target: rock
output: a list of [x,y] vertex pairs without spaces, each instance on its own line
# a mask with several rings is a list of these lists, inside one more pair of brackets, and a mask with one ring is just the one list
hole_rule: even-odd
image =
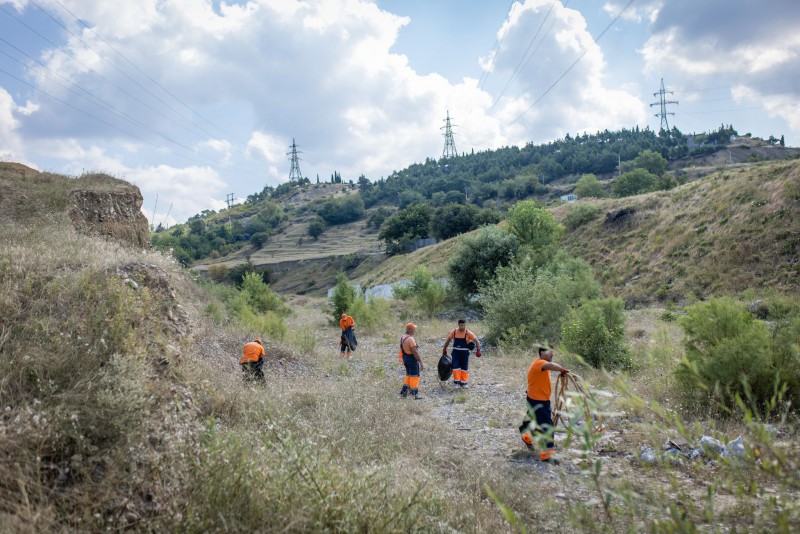
[[131,184],[127,184],[124,190],[78,190],[71,191],[69,195],[69,202],[68,215],[74,226],[81,233],[106,236],[134,246],[144,248],[148,247],[149,231],[147,219],[141,211],[143,198],[139,189]]
[[632,215],[636,213],[636,209],[632,207],[626,207],[607,213],[605,223],[606,225],[617,224],[627,221]]

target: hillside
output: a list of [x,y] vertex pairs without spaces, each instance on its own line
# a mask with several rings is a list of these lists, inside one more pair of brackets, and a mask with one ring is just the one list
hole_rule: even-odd
[[[583,200],[573,205],[562,205],[553,211],[562,219],[570,211],[583,204],[594,205],[600,210],[595,218],[565,235],[567,249],[590,262],[609,293],[618,295],[633,304],[661,301],[681,301],[690,297],[703,299],[713,295],[741,292],[749,288],[766,288],[798,294],[800,288],[800,160],[783,163],[751,164],[720,170],[704,178],[670,190],[621,199]],[[608,214],[627,210],[632,212],[611,223]]]
[[[569,425],[554,436],[560,464],[542,462],[522,444],[516,428],[525,412],[526,371],[532,361],[529,349],[484,346],[484,357],[473,359],[469,390],[442,383],[431,370],[453,322],[426,317],[400,303],[357,317],[359,345],[351,361],[337,357],[339,329],[331,325],[324,299],[294,295],[280,304],[290,311],[260,313],[247,291],[197,281],[171,257],[77,230],[64,210],[34,221],[30,217],[45,199],[38,194],[74,183],[61,176],[26,186],[27,174],[14,171],[3,180],[4,219],[0,229],[0,498],[0,526],[10,532],[464,532],[568,531],[582,532],[726,530],[795,531],[799,525],[796,415],[779,407],[767,426],[744,417],[681,411],[673,371],[683,355],[680,329],[663,308],[627,311],[627,336],[635,368],[609,373],[591,368],[572,355],[558,353],[559,361],[582,377],[592,409],[587,417],[581,408],[569,412]],[[784,219],[797,216],[797,167],[796,163],[755,166],[745,177],[757,181],[754,208],[793,209]],[[626,199],[642,212],[670,199],[693,207],[672,225],[706,213],[708,201],[743,188],[737,177],[717,176],[670,192]],[[397,362],[397,339],[409,319],[420,325],[416,337],[426,367],[421,374],[421,401],[397,398],[404,374]],[[360,276],[388,282],[422,263],[439,275],[458,239],[389,260]],[[266,339],[265,383],[245,382],[238,364],[242,345],[258,336]],[[726,443],[742,435],[744,453],[729,459],[700,444],[710,436]],[[699,447],[695,459],[661,450],[664,439]],[[596,220],[581,228],[589,244],[609,238]],[[721,228],[746,227],[750,211],[738,209]],[[604,432],[588,433],[581,417],[603,418]],[[469,327],[483,336],[486,326],[477,320]],[[640,228],[614,233],[630,239]],[[621,201],[606,201],[603,210],[618,208]]]

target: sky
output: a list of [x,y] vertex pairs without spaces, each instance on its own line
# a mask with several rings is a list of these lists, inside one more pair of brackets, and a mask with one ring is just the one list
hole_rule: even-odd
[[137,184],[145,197],[142,209],[152,224],[172,225],[206,209],[220,210],[231,193],[238,199],[289,180],[291,144],[296,142],[302,176],[328,181],[335,170],[346,180],[383,178],[414,163],[443,156],[445,117],[451,116],[456,148],[461,153],[552,141],[570,134],[634,127],[660,129],[659,92],[663,78],[669,123],[685,133],[711,131],[723,123],[762,138],[784,135],[787,146],[800,145],[800,1],[774,0],[767,5],[755,0],[543,0],[466,2],[458,0],[131,0],[122,3],[91,0],[0,0],[0,161],[19,162],[41,170],[77,176],[87,172],[104,172]]

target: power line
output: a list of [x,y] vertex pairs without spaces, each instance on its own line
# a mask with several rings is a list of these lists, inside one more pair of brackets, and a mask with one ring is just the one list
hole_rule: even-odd
[[[527,65],[526,57],[531,47],[532,47],[554,7],[556,3],[555,0],[551,5],[537,30],[514,70],[510,76],[507,82],[496,98],[489,111],[493,109],[502,98],[506,91],[518,76],[523,66],[523,62]],[[529,60],[536,52],[546,36],[552,28],[555,22],[555,19],[551,24],[547,31],[528,59]]]
[[[526,114],[544,98],[582,59],[590,48],[586,48],[580,55],[548,88],[544,93],[537,98],[534,102],[512,121],[508,124],[511,125],[515,123]],[[592,42],[597,43],[605,34],[617,21],[628,8],[636,0],[629,0],[628,2],[619,12],[614,18]]]
[[170,91],[149,75],[141,68],[126,57],[123,53],[118,50],[92,28],[84,22],[58,0],[54,0],[60,7],[70,15],[81,25],[88,30],[126,62],[133,67],[155,85],[189,111],[202,119],[210,125],[218,129],[220,132],[230,136],[236,138],[237,136],[211,121],[187,104],[180,98]]
[[109,60],[95,50],[92,46],[87,43],[51,14],[32,0],[29,2],[53,21],[53,22],[66,31],[81,43],[89,50],[95,54],[98,58],[118,72],[151,97],[161,104],[168,110],[189,124],[203,133],[211,137],[215,136],[192,121],[181,116],[179,112],[155,94]]
[[[490,63],[482,75],[477,88],[482,89],[485,83],[488,79],[489,74],[492,72],[497,55],[508,32],[509,24],[506,28],[500,38],[495,40],[495,45],[492,52]],[[516,0],[512,0],[511,4],[507,10],[507,17],[509,20],[516,5]]]

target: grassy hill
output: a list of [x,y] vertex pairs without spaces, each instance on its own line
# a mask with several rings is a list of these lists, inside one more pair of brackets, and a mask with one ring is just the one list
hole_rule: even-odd
[[[749,288],[767,288],[794,293],[800,292],[800,161],[754,164],[722,169],[708,176],[671,190],[621,199],[583,200],[574,205],[563,205],[553,210],[560,219],[581,204],[595,205],[599,210],[594,219],[566,234],[565,243],[568,250],[590,262],[608,293],[617,295],[633,303],[660,301],[679,301],[692,295],[697,298],[730,293],[739,293]],[[631,214],[615,222],[608,221],[608,214],[624,209],[632,210]]]
[[[371,328],[358,321],[359,345],[351,362],[337,358],[339,329],[331,325],[323,299],[296,295],[285,299],[292,312],[276,317],[228,313],[226,298],[240,310],[249,304],[238,290],[198,282],[170,256],[77,233],[66,216],[35,217],[53,188],[60,191],[67,178],[26,186],[26,173],[14,168],[2,181],[3,222],[0,232],[0,530],[12,532],[476,532],[562,531],[566,532],[793,531],[800,527],[796,415],[772,414],[768,426],[736,416],[715,419],[716,414],[684,415],[675,399],[680,389],[671,372],[682,358],[681,332],[660,308],[628,311],[628,337],[635,364],[633,371],[611,374],[589,368],[571,356],[558,354],[559,361],[584,378],[595,418],[604,413],[605,433],[589,436],[575,412],[570,434],[555,435],[560,465],[542,463],[523,446],[516,428],[525,412],[525,375],[532,358],[528,350],[485,347],[483,358],[473,360],[468,391],[441,383],[431,370],[453,322],[416,316],[401,307],[376,311]],[[666,200],[693,207],[671,223],[683,233],[711,214],[707,199],[752,194],[714,232],[732,229],[725,246],[738,246],[740,229],[755,229],[749,239],[765,243],[782,208],[785,231],[794,233],[799,196],[796,164],[754,167],[745,177],[759,181],[751,191],[736,177],[713,177],[668,193],[599,202],[604,211],[633,206],[645,214],[678,209]],[[456,239],[353,272],[376,282],[405,277],[415,265],[426,264],[438,276],[457,243]],[[416,336],[426,366],[421,379],[422,401],[397,398],[403,375],[397,364],[397,339],[408,319],[421,325]],[[665,439],[699,442],[707,434],[726,442],[742,435],[746,450],[741,458],[726,459],[709,450],[696,461],[660,452]],[[596,253],[590,248],[620,234],[617,248],[634,241],[643,226],[611,232],[601,226],[604,214],[566,238],[572,246],[587,242],[583,253],[599,262],[611,248]],[[238,363],[242,344],[256,336],[266,338],[265,384],[243,381]],[[266,328],[279,321],[286,327],[265,336]],[[642,459],[642,448],[653,450],[655,461]],[[482,335],[485,326],[476,320],[469,327]],[[777,251],[773,257],[783,261],[790,253]]]
[[[750,163],[719,167],[708,175],[671,190],[618,199],[585,199],[573,204],[560,204],[551,209],[562,222],[569,212],[585,205],[597,207],[596,214],[584,224],[565,233],[564,244],[571,253],[588,261],[593,267],[607,294],[619,296],[632,305],[700,299],[715,295],[738,294],[749,289],[767,289],[800,295],[800,161]],[[414,268],[422,264],[437,277],[446,277],[446,264],[457,248],[460,236],[435,245],[354,270],[352,276],[364,286],[385,284],[409,277]],[[629,209],[631,214],[611,223],[608,215]]]

